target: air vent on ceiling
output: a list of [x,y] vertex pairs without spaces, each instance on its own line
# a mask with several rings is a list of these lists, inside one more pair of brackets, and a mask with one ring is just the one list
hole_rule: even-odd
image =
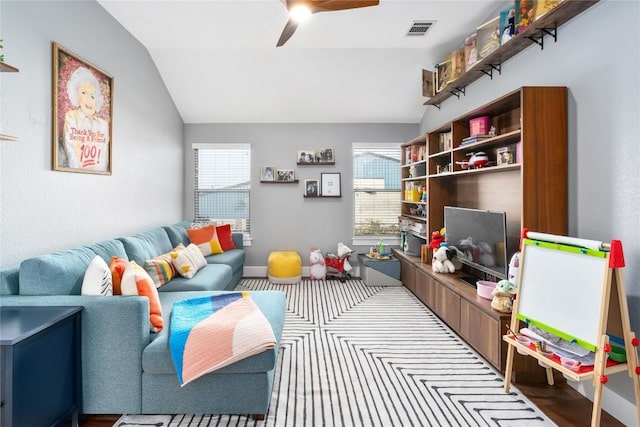
[[406,35],[409,36],[424,36],[434,23],[434,21],[414,21],[408,31]]

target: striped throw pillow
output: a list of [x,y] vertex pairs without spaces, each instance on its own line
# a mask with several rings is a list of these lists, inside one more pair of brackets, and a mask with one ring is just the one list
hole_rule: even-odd
[[[158,256],[144,262],[144,269],[149,274],[157,288],[159,288],[171,280],[177,273],[176,269],[172,262],[171,254],[170,252]],[[174,250],[184,249],[184,245],[180,244]]]

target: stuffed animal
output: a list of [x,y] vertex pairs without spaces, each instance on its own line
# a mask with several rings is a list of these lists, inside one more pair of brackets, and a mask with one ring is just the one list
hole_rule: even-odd
[[320,249],[312,249],[310,255],[309,259],[310,267],[310,279],[325,280],[326,278],[327,269],[324,258]]
[[461,270],[462,268],[462,264],[461,259],[466,259],[465,254],[461,250],[454,246],[447,246],[448,259],[452,262],[454,266],[456,271]]
[[343,267],[344,271],[350,271],[352,268],[348,260],[347,255],[351,254],[354,251],[342,243],[338,243],[337,250],[337,254],[340,258],[344,258]]
[[449,260],[448,255],[448,247],[443,246],[435,250],[432,260],[432,270],[437,273],[455,273],[455,267],[453,263]]
[[513,304],[513,300],[516,294],[516,288],[510,281],[506,280],[500,280],[491,294],[493,298],[491,302],[491,307],[499,312],[508,313],[512,311]]
[[434,231],[431,236],[431,240],[429,243],[429,248],[436,250],[439,248],[444,241],[444,237],[441,233],[440,231]]

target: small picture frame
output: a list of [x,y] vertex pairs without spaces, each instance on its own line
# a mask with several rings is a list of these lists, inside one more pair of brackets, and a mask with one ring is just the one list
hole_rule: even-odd
[[340,173],[321,173],[321,186],[320,190],[323,197],[341,197],[341,177]]
[[320,187],[319,180],[317,179],[305,179],[304,184],[305,182],[304,195],[306,197],[316,197],[320,196]]
[[318,163],[326,163],[324,164],[331,163],[331,164],[335,163],[335,157],[333,148],[320,148],[318,153],[317,160],[318,158]]
[[261,169],[261,181],[265,181],[270,182],[275,180],[275,174],[276,168],[273,166],[263,166]]
[[436,92],[438,93],[442,91],[451,80],[452,72],[452,68],[451,57],[449,60],[439,63],[436,68]]
[[300,150],[302,151],[298,151],[297,160],[297,164],[311,164],[316,163],[316,154],[315,150]]
[[295,174],[293,169],[278,169],[276,173],[276,181],[281,182],[294,182],[295,180]]

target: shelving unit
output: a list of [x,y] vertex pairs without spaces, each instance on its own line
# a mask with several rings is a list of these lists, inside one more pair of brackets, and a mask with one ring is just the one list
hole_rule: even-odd
[[423,193],[426,192],[427,169],[427,158],[426,135],[417,138],[407,143],[402,145],[401,180],[401,214],[399,220],[401,229],[404,233],[412,235],[423,240],[427,240],[427,202],[423,197]]
[[[427,216],[415,218],[403,210],[412,204],[404,201],[402,218],[425,222],[427,229],[422,238],[426,241],[431,232],[444,228],[444,205],[506,212],[507,221],[507,253],[509,258],[517,251],[521,230],[525,228],[552,234],[567,235],[567,131],[567,89],[563,87],[522,87],[447,123],[403,145],[402,158],[406,160],[406,147],[426,146],[426,176],[408,179],[408,168],[415,163],[404,162],[402,169],[402,183],[425,180],[427,191]],[[427,256],[427,263],[421,263],[420,257],[410,256],[398,250],[394,252],[401,262],[401,279],[404,285],[498,369],[504,372],[507,347],[501,339],[510,316],[499,313],[490,307],[490,302],[476,295],[476,290],[458,278],[463,275],[482,279],[482,273],[466,267],[455,274],[437,274],[432,271]],[[474,169],[464,169],[457,162],[468,159],[467,154],[479,151],[487,153],[490,161],[495,161],[497,150],[503,147],[512,147],[516,154],[515,163],[502,166],[491,166]],[[462,145],[462,141],[469,136],[469,120],[488,115],[496,136],[473,144]],[[528,372],[537,368],[526,364],[519,366],[516,370]],[[452,141],[444,146],[441,140]]]
[[545,36],[551,37],[557,42],[557,28],[598,2],[600,0],[590,0],[570,1],[566,0],[562,2],[555,8],[536,20],[524,31],[510,40],[464,73],[457,79],[448,85],[440,92],[426,101],[423,105],[432,105],[438,108],[443,101],[453,96],[458,98],[465,95],[465,87],[482,77],[487,76],[492,79],[495,72],[502,74],[502,64],[509,59],[533,44],[537,44],[543,50]]
[[[0,72],[19,72],[19,69],[3,62],[0,62]],[[0,140],[13,141],[18,141],[19,139],[18,137],[10,135],[2,134],[0,134]]]

